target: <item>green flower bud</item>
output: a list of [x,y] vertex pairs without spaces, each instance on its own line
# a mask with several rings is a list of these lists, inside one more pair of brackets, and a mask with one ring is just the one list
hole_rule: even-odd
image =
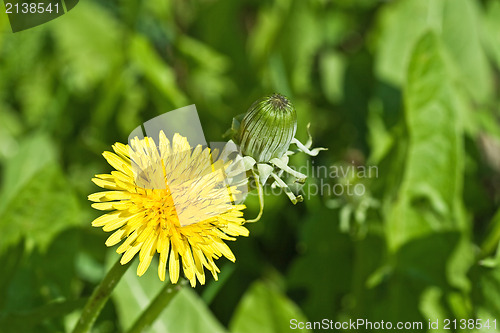
[[239,140],[241,152],[245,155],[251,156],[259,163],[269,162],[272,158],[280,158],[286,153],[295,134],[297,125],[297,118],[295,109],[290,101],[284,96],[280,94],[274,94],[255,101],[245,115],[241,123],[239,134]]

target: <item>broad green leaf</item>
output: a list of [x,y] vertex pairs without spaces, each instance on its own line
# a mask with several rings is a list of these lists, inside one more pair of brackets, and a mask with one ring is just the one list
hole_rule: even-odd
[[[150,332],[169,333],[223,333],[227,331],[224,328],[214,317],[210,312],[207,306],[195,292],[188,285],[184,285],[175,297],[150,328]],[[137,263],[133,263],[131,268],[124,275],[112,294],[112,298],[116,306],[122,329],[126,329],[130,327],[160,291],[166,282],[160,281],[157,275],[157,261],[153,260],[150,267],[143,276],[138,277],[135,270]],[[110,259],[115,260],[119,257],[115,254],[111,254]]]
[[31,332],[62,331],[56,327],[62,326],[63,317],[83,305],[84,300],[72,301],[75,283],[74,264],[74,259],[78,245],[77,239],[79,229],[75,228],[61,233],[51,244],[46,252],[42,253],[36,248],[30,251],[26,251],[24,241],[20,242],[14,246],[8,248],[0,257],[0,264],[6,272],[2,275],[0,289],[0,326],[10,332]]
[[296,319],[297,322],[308,322],[297,306],[284,295],[274,288],[274,287],[262,282],[255,282],[245,294],[239,304],[234,314],[230,324],[230,329],[232,333],[251,333],[255,332],[268,333],[301,332],[311,332],[310,330],[297,328],[293,329],[292,319]]
[[51,326],[48,322],[50,319],[55,318],[62,317],[70,313],[83,306],[85,302],[84,298],[77,300],[72,300],[51,302],[38,308],[31,310],[26,310],[22,312],[3,314],[0,317],[0,325],[2,328],[2,332],[7,333],[32,332],[47,332],[54,331],[56,328]]
[[460,236],[460,232],[436,232],[423,237],[415,238],[404,245],[398,252],[395,267],[396,272],[406,279],[410,279],[418,282],[418,284],[437,286],[444,290],[447,288],[448,280],[447,267],[449,259],[458,244]]
[[4,181],[1,190],[0,213],[4,211],[6,206],[19,191],[41,170],[48,165],[55,162],[56,158],[56,152],[53,145],[46,136],[39,136],[27,140],[18,148],[17,153],[7,164],[2,177]]
[[[365,310],[357,314],[376,319],[383,319],[389,321],[424,321],[429,318],[441,317],[448,318],[456,314],[451,311],[446,301],[447,294],[451,289],[449,281],[449,259],[457,249],[461,236],[459,232],[437,232],[420,237],[413,238],[400,247],[398,252],[391,260],[383,275],[377,272],[377,284],[365,291],[364,300],[369,306],[358,305]],[[426,319],[425,315],[434,315]],[[379,305],[374,307],[375,302]]]
[[38,276],[46,291],[45,291],[51,298],[58,299],[62,297],[70,299],[73,295],[75,280],[75,262],[77,257],[77,253],[80,248],[80,242],[81,228],[73,228],[64,230],[56,236],[43,254],[42,259],[38,261],[40,265]]
[[25,236],[28,247],[37,246],[45,248],[56,234],[63,230],[79,223],[79,205],[73,190],[59,167],[54,146],[46,136],[37,135],[25,140],[20,147],[17,155],[7,162],[3,179],[5,179],[0,196],[0,251],[13,242]]
[[[464,161],[463,134],[463,112],[467,111],[458,95],[453,78],[450,74],[440,42],[435,34],[429,33],[421,38],[412,54],[405,91],[406,158],[403,166],[403,178],[394,201],[387,205],[389,212],[386,223],[386,232],[389,249],[396,259],[392,264],[395,271],[388,282],[394,292],[384,300],[394,319],[413,320],[417,318],[416,314],[400,309],[398,305],[405,299],[410,307],[424,306],[419,296],[430,286],[437,286],[444,291],[442,299],[438,302],[434,298],[432,307],[438,307],[456,317],[471,315],[471,309],[465,306],[457,305],[456,298],[449,288],[457,288],[464,292],[470,291],[470,283],[467,274],[473,260],[472,247],[468,239],[468,225],[463,211],[462,194]],[[413,286],[411,290],[405,286]],[[379,311],[378,316],[384,315]]]
[[454,69],[456,75],[475,101],[483,102],[492,94],[492,80],[485,54],[480,41],[480,35],[479,8],[474,0],[408,0],[395,2],[383,8],[378,20],[380,33],[377,40],[376,73],[383,80],[397,86],[402,86],[406,79],[407,68],[414,45],[426,31],[433,31],[441,41],[451,60],[449,66]]
[[443,19],[441,35],[445,48],[452,59],[452,65],[457,73],[462,83],[476,102],[484,102],[493,94],[493,84],[491,72],[486,56],[481,44],[480,37],[480,23],[479,8],[477,1],[471,0],[447,0],[443,9]]
[[174,298],[162,316],[163,321],[167,323],[167,331],[175,333],[175,332],[198,333],[224,333],[228,331],[221,325],[210,311],[207,306],[197,294],[192,290],[190,286],[186,285],[180,290],[178,295]]
[[[156,269],[153,270],[155,261],[153,261],[152,266],[142,277],[138,277],[135,271],[136,263],[132,264],[132,266],[125,274],[113,292],[112,297],[115,304],[122,329],[129,329],[139,316],[141,312],[146,309],[149,304],[154,298],[156,294],[160,291],[163,284],[156,275]],[[157,320],[151,327],[151,332],[167,332],[166,327],[166,323],[161,320]],[[108,256],[110,262],[113,260],[118,260],[119,256],[111,251]]]
[[0,309],[4,308],[6,302],[10,284],[14,278],[16,274],[22,263],[23,258],[25,250],[25,246],[24,241],[20,241],[13,245],[9,247],[5,252],[0,255],[0,266],[4,270],[4,274],[0,275]]
[[375,69],[379,78],[389,83],[400,87],[404,82],[406,78],[406,69],[408,65],[414,45],[420,36],[427,30],[441,26],[441,17],[443,0],[407,0],[390,3],[383,7],[378,18],[379,28],[378,26],[379,34],[377,41],[377,52],[375,56]]
[[458,214],[462,188],[463,150],[461,140],[462,129],[459,109],[463,106],[457,104],[456,91],[448,78],[449,76],[439,41],[435,35],[428,33],[420,40],[413,54],[409,68],[407,85],[405,92],[405,117],[408,139],[403,179],[397,199],[391,211],[387,224],[387,235],[390,248],[394,250],[412,238],[440,230],[447,230],[461,227],[463,223]]

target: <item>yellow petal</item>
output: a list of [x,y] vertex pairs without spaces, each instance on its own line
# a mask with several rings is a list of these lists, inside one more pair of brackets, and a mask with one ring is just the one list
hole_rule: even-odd
[[121,264],[123,265],[129,262],[137,253],[141,248],[143,244],[141,243],[137,243],[127,249],[127,250],[123,255],[120,261]]
[[196,283],[195,274],[195,266],[193,257],[189,246],[185,246],[185,251],[182,256],[183,269],[186,276],[191,283],[192,287],[194,287]]
[[249,230],[246,228],[240,225],[238,225],[234,223],[228,223],[224,231],[230,235],[235,236],[240,236],[238,235],[244,236],[248,236],[249,234]]
[[106,240],[105,245],[109,247],[113,246],[119,243],[122,239],[126,237],[126,230],[127,229],[123,228],[116,231]]
[[143,245],[139,256],[141,261],[145,258],[149,256],[153,256],[156,250],[156,243],[158,238],[153,232],[150,237],[145,241]]
[[111,212],[113,213],[108,213],[100,216],[93,221],[92,224],[93,227],[99,227],[103,226],[108,223],[118,218],[121,213],[122,212]]
[[222,253],[226,258],[233,262],[236,260],[234,255],[230,249],[224,242],[220,241],[221,242],[215,242],[214,244]]
[[168,258],[169,246],[169,242],[168,238],[164,237],[160,237],[158,242],[157,249],[157,250],[160,254],[160,260],[158,268],[158,274],[161,281],[165,281],[166,270],[166,266]]
[[129,236],[127,238],[117,249],[116,252],[120,254],[125,252],[137,238],[138,234],[137,230],[136,230]]
[[102,191],[104,192],[100,192],[94,193],[88,196],[89,201],[100,202],[104,201],[123,200],[127,200],[131,198],[131,193],[123,191]]
[[177,252],[175,248],[171,248],[173,249],[170,251],[169,266],[169,274],[171,283],[174,284],[178,282],[179,274],[179,257]]
[[137,269],[137,274],[138,276],[142,276],[147,270],[149,267],[153,257],[153,255],[148,255],[142,260],[140,262]]
[[[195,247],[193,247],[193,252],[195,260],[195,264],[197,260],[198,260],[200,264],[208,268],[210,267],[210,266],[207,261],[204,254],[203,253],[199,248]],[[202,271],[204,271],[202,266],[197,270]]]
[[92,182],[94,182],[97,186],[108,189],[114,190],[118,189],[118,187],[114,181],[99,179],[101,178],[92,178]]
[[132,175],[127,175],[122,172],[118,171],[112,171],[111,174],[114,178],[115,182],[117,182],[119,181],[123,183],[127,184],[127,186],[131,186],[135,184],[134,176]]
[[147,240],[149,238],[154,236],[153,233],[154,226],[147,226],[146,228],[141,231],[139,231],[139,236],[137,241],[139,242],[143,242]]
[[114,210],[113,203],[114,202],[100,202],[98,203],[94,203],[90,206],[93,207],[94,209],[103,210]]
[[127,223],[130,219],[134,217],[134,215],[132,215],[120,214],[115,220],[111,221],[104,225],[103,230],[103,231],[107,232],[112,231],[121,227]]
[[130,146],[117,142],[112,147],[115,152],[121,157],[125,160],[130,156],[129,147]]
[[122,158],[114,153],[108,152],[107,151],[102,154],[107,161],[112,166],[117,170],[122,172],[126,174],[133,175],[132,170],[130,164]]
[[216,281],[218,280],[218,274],[216,273],[220,272],[218,268],[215,264],[212,259],[210,259],[208,260],[209,266],[208,270],[209,269],[213,276]]

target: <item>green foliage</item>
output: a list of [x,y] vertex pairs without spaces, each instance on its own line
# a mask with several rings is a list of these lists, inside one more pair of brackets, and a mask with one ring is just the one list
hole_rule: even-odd
[[[151,328],[150,332],[192,332],[194,333],[211,332],[223,333],[226,331],[220,323],[215,319],[201,299],[195,292],[187,288],[182,288]],[[130,328],[140,315],[141,311],[147,307],[152,299],[159,293],[164,284],[158,279],[156,270],[150,268],[141,279],[138,279],[135,270],[128,270],[116,288],[113,297],[117,308],[117,312],[121,320],[120,324],[126,329]],[[115,256],[111,256],[113,261]],[[158,263],[152,263],[156,266]]]
[[304,322],[306,319],[297,307],[274,287],[261,282],[255,282],[248,290],[236,310],[231,322],[230,327],[231,332],[238,333],[264,332],[265,333],[291,332],[295,331],[304,332],[309,332],[309,330],[303,329],[294,329],[290,328],[290,320],[295,319],[299,322]]
[[408,81],[405,92],[405,122],[408,139],[402,182],[396,200],[392,206],[386,229],[390,248],[395,249],[407,241],[433,231],[454,229],[463,224],[458,213],[461,198],[463,154],[461,138],[462,131],[459,99],[453,97],[458,95],[448,75],[438,40],[434,34],[426,34],[417,44],[409,65]]
[[[207,141],[219,141],[235,116],[242,113],[258,98],[278,91],[291,99],[297,110],[299,140],[306,141],[306,125],[310,122],[315,146],[330,148],[311,161],[295,155],[290,163],[310,176],[303,190],[306,201],[293,207],[284,195],[268,194],[263,220],[248,226],[251,236],[229,244],[237,259],[235,264],[220,259],[220,280],[178,293],[151,328],[151,332],[289,332],[291,319],[306,321],[364,319],[375,321],[420,321],[461,318],[498,319],[500,295],[500,89],[500,3],[495,0],[420,0],[374,1],[287,0],[267,1],[244,0],[92,1],[81,2],[66,15],[41,26],[17,34],[0,33],[0,268],[0,330],[8,332],[70,332],[87,298],[119,255],[104,246],[106,234],[89,224],[99,214],[91,209],[86,196],[98,190],[90,181],[93,175],[111,170],[100,154],[116,141],[125,142],[131,130],[157,115],[192,103],[197,106]],[[95,324],[95,332],[120,332],[128,329],[161,288],[154,262],[144,277],[136,277],[134,265],[120,283]],[[330,175],[331,167],[377,167],[377,175]],[[259,208],[256,194],[246,200],[248,218],[255,217]],[[332,192],[349,183],[363,185],[363,193]]]
[[55,148],[45,135],[37,135],[26,139],[20,147],[18,153],[5,166],[5,181],[0,199],[0,225],[2,229],[0,241],[2,251],[9,245],[26,237],[28,248],[37,245],[45,249],[59,232],[78,223],[79,213],[78,201],[73,190],[69,185],[58,164],[55,154]]

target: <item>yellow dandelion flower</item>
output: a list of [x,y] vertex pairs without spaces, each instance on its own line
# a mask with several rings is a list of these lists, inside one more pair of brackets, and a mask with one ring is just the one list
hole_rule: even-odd
[[164,282],[168,263],[170,281],[175,284],[178,280],[181,266],[185,276],[194,288],[197,278],[201,284],[205,283],[204,268],[208,269],[216,281],[219,270],[214,261],[222,256],[234,262],[236,258],[224,241],[235,240],[234,236],[248,236],[249,232],[243,225],[245,221],[242,211],[246,206],[232,204],[231,199],[236,189],[225,184],[223,171],[230,165],[220,160],[213,162],[213,153],[210,149],[199,146],[192,150],[186,138],[175,133],[171,144],[163,132],[160,132],[158,145],[149,137],[132,139],[130,145],[118,143],[112,146],[115,153],[104,151],[103,156],[116,171],[106,174],[97,175],[91,180],[97,185],[108,190],[89,195],[89,200],[93,201],[92,207],[99,210],[110,211],[94,220],[91,226],[100,227],[107,232],[114,231],[106,242],[107,247],[123,242],[117,249],[117,253],[122,254],[121,263],[126,265],[138,252],[140,261],[137,270],[139,276],[143,275],[149,266],[155,253],[159,253],[158,276]]

